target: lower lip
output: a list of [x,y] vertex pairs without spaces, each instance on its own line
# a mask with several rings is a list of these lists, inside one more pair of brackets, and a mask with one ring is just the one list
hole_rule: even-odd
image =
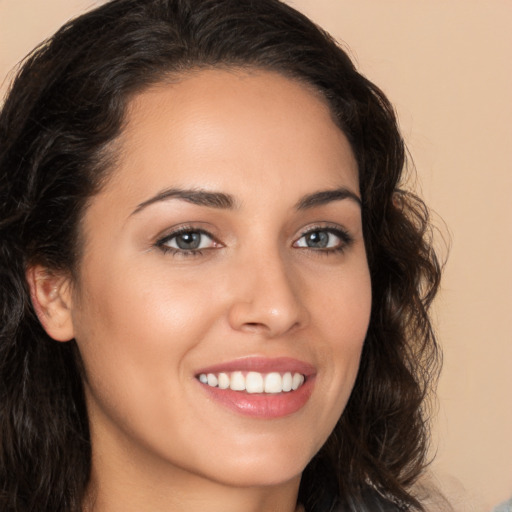
[[230,389],[222,389],[198,382],[209,396],[213,399],[229,409],[246,416],[267,419],[279,418],[287,416],[297,412],[305,406],[312,393],[314,382],[314,377],[309,377],[301,387],[294,391],[271,394],[251,394],[246,392],[234,391]]

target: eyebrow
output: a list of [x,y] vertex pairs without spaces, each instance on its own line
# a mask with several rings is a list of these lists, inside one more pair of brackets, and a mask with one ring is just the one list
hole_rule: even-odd
[[132,213],[132,215],[140,211],[148,206],[157,202],[164,201],[171,199],[180,199],[196,205],[220,209],[233,209],[236,203],[233,197],[228,194],[217,192],[213,192],[197,189],[189,189],[171,188],[162,191],[151,198],[139,204]]
[[[191,189],[171,188],[164,190],[147,200],[139,204],[132,213],[132,215],[137,213],[152,204],[171,199],[180,199],[196,205],[219,209],[233,209],[238,205],[232,195],[220,192],[214,192],[197,189]],[[353,200],[360,206],[362,205],[361,200],[355,193],[344,187],[335,189],[320,191],[306,195],[299,200],[294,207],[298,210],[305,210],[324,205],[334,201],[349,199]]]
[[358,195],[345,187],[341,187],[336,189],[316,192],[305,196],[299,200],[299,201],[296,205],[296,210],[305,210],[327,204],[334,201],[338,201],[348,199],[355,201],[360,206],[362,206],[362,202]]

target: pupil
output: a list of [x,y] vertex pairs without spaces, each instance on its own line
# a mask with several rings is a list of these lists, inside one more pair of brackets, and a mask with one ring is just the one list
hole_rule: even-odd
[[323,248],[327,247],[329,239],[329,234],[323,231],[314,232],[309,234],[307,239],[308,247]]
[[177,237],[176,242],[177,246],[181,249],[188,250],[192,249],[196,249],[200,246],[201,234],[199,233],[183,233]]

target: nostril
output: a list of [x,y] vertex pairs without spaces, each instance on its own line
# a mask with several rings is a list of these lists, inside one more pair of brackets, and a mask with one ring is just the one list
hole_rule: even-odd
[[243,324],[242,329],[244,329],[247,331],[260,331],[269,329],[264,323],[252,322],[247,322]]

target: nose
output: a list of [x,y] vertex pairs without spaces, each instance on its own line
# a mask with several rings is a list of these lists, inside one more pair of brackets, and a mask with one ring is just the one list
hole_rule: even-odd
[[274,338],[296,330],[305,326],[309,321],[308,311],[302,299],[300,282],[290,265],[286,265],[282,258],[275,254],[257,257],[253,257],[240,264],[232,289],[233,293],[228,315],[230,326],[236,330],[249,333],[257,333],[268,338]]

